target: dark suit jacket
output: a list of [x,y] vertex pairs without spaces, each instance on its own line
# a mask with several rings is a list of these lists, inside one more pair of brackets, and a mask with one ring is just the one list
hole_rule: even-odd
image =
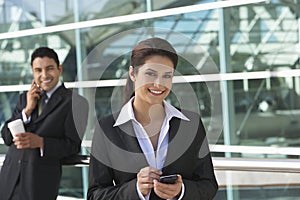
[[[89,179],[88,200],[108,200],[139,200],[136,188],[137,174],[141,168],[148,166],[146,159],[142,152],[137,139],[134,134],[133,130],[132,123],[128,122],[118,127],[113,127],[116,118],[112,115],[99,121],[100,126],[96,126],[92,147],[89,174]],[[202,200],[213,199],[217,191],[218,187],[215,176],[203,125],[200,118],[197,114],[190,112],[182,111],[191,121],[186,121],[176,118],[172,118],[170,122],[168,151],[165,164],[162,170],[164,175],[173,174],[181,174],[183,178],[183,182],[185,186],[185,193],[183,199],[188,200]],[[159,199],[152,189],[150,200]]]
[[3,166],[0,173],[0,196],[2,200],[8,200],[12,193],[16,183],[19,177],[22,197],[21,200],[53,200],[57,198],[61,174],[61,160],[65,157],[78,153],[80,151],[81,141],[87,123],[88,105],[86,99],[66,88],[63,84],[53,93],[40,116],[38,116],[37,107],[33,112],[31,116],[31,122],[25,125],[26,131],[34,133],[44,138],[44,154],[42,158],[40,154],[40,149],[17,149],[12,140],[12,136],[6,124],[14,119],[22,119],[22,111],[26,104],[26,92],[21,95],[11,118],[5,124],[1,132],[4,141],[9,147]]

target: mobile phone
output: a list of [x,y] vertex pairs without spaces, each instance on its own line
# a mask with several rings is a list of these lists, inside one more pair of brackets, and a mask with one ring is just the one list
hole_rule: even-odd
[[173,184],[177,181],[178,177],[178,175],[176,174],[171,175],[161,176],[159,180],[161,183],[172,184]]
[[35,81],[34,84],[35,86],[40,88],[40,87]]
[[35,86],[40,88],[41,92],[40,91],[39,96],[42,96],[44,92],[44,91],[40,86],[40,85],[35,82],[34,83]]

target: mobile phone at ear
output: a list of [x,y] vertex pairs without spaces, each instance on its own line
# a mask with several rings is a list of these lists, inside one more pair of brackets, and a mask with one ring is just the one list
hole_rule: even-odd
[[172,175],[170,175],[162,176],[160,177],[159,182],[169,184],[173,184],[177,181],[178,177],[178,175],[176,174]]
[[35,86],[40,88],[41,90],[40,94],[38,95],[42,96],[45,91],[40,87],[40,85],[35,82],[34,83]]
[[41,88],[40,87],[36,82],[35,83],[34,81],[34,86]]

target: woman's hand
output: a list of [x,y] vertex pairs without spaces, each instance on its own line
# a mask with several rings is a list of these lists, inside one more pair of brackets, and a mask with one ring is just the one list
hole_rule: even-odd
[[182,187],[182,178],[179,174],[178,177],[177,181],[173,184],[168,184],[162,183],[157,180],[154,180],[154,191],[156,194],[158,196],[163,199],[171,199],[179,195],[181,191]]
[[142,168],[137,175],[137,184],[140,191],[143,195],[144,196],[146,196],[151,190],[154,186],[154,180],[158,180],[162,173],[161,171],[155,168],[148,166],[149,167]]

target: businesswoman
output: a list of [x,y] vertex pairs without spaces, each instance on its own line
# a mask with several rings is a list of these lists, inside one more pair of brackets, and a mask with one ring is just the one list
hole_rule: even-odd
[[[177,199],[196,200],[213,199],[218,188],[209,151],[204,128],[199,115],[190,111],[178,109],[169,104],[165,99],[171,91],[173,75],[178,61],[178,57],[174,48],[165,40],[158,38],[151,38],[140,42],[132,51],[128,77],[124,92],[125,102],[120,112],[100,119],[93,138],[89,171],[89,179],[88,200],[95,200],[106,199],[131,200],[144,199],[148,200],[169,199]],[[177,179],[174,183],[165,183],[159,180],[161,176],[175,174]]]

